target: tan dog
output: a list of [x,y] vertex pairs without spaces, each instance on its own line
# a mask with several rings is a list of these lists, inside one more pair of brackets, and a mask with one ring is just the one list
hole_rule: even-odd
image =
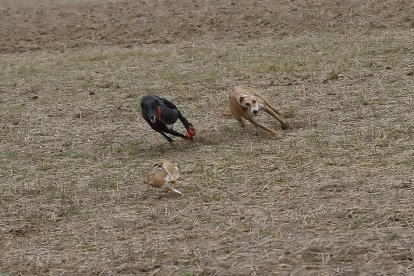
[[229,91],[229,105],[232,116],[240,123],[241,127],[245,127],[244,119],[248,120],[254,125],[267,131],[271,133],[276,137],[279,137],[278,133],[274,130],[256,121],[254,118],[256,116],[263,110],[275,118],[281,123],[282,129],[288,129],[289,127],[287,123],[282,119],[282,114],[268,102],[268,101],[258,94],[256,90],[250,87],[240,86],[236,86]]
[[145,182],[153,187],[158,188],[163,192],[167,192],[171,191],[182,195],[182,193],[173,187],[177,180],[180,176],[178,169],[175,165],[168,161],[163,161],[165,162],[155,164],[151,170],[147,173]]

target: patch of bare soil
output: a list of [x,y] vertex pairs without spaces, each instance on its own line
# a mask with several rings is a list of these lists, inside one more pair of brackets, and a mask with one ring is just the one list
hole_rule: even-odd
[[0,53],[8,53],[48,49],[61,50],[86,46],[119,45],[130,47],[134,45],[158,43],[166,44],[181,41],[190,41],[200,39],[241,40],[274,36],[279,37],[309,33],[325,32],[342,33],[359,31],[368,32],[374,29],[395,28],[405,29],[414,27],[414,2],[408,0],[352,1],[331,1],[327,0],[305,1],[292,0],[286,1],[257,0],[225,1],[221,0],[205,1],[201,0],[185,1],[162,0],[158,1],[59,1],[44,1],[14,2],[3,0],[0,4]]

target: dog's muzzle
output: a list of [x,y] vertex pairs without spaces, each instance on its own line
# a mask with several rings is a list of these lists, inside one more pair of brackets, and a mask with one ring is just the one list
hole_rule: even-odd
[[251,114],[254,116],[256,116],[260,114],[262,110],[263,109],[259,107],[256,109],[250,109]]

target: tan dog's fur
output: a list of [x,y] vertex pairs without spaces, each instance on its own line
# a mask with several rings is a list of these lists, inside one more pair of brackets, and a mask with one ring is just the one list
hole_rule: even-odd
[[263,129],[271,133],[276,137],[279,136],[277,132],[261,123],[257,122],[253,117],[256,116],[263,110],[278,120],[281,124],[283,129],[287,129],[290,127],[288,125],[282,118],[283,115],[275,108],[264,98],[258,94],[256,90],[250,87],[240,86],[236,86],[229,91],[229,103],[230,111],[233,117],[240,123],[241,127],[245,127],[244,119],[248,120],[255,126]]
[[163,161],[165,162],[155,164],[151,170],[147,173],[145,182],[153,187],[158,188],[163,192],[167,192],[171,191],[179,194],[183,194],[172,186],[180,176],[178,169],[175,165],[168,161]]

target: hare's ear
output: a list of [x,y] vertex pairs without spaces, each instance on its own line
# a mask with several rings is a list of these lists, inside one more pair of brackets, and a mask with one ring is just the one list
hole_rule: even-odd
[[154,170],[156,167],[157,169],[162,168],[163,164],[161,163],[157,163],[153,165]]

